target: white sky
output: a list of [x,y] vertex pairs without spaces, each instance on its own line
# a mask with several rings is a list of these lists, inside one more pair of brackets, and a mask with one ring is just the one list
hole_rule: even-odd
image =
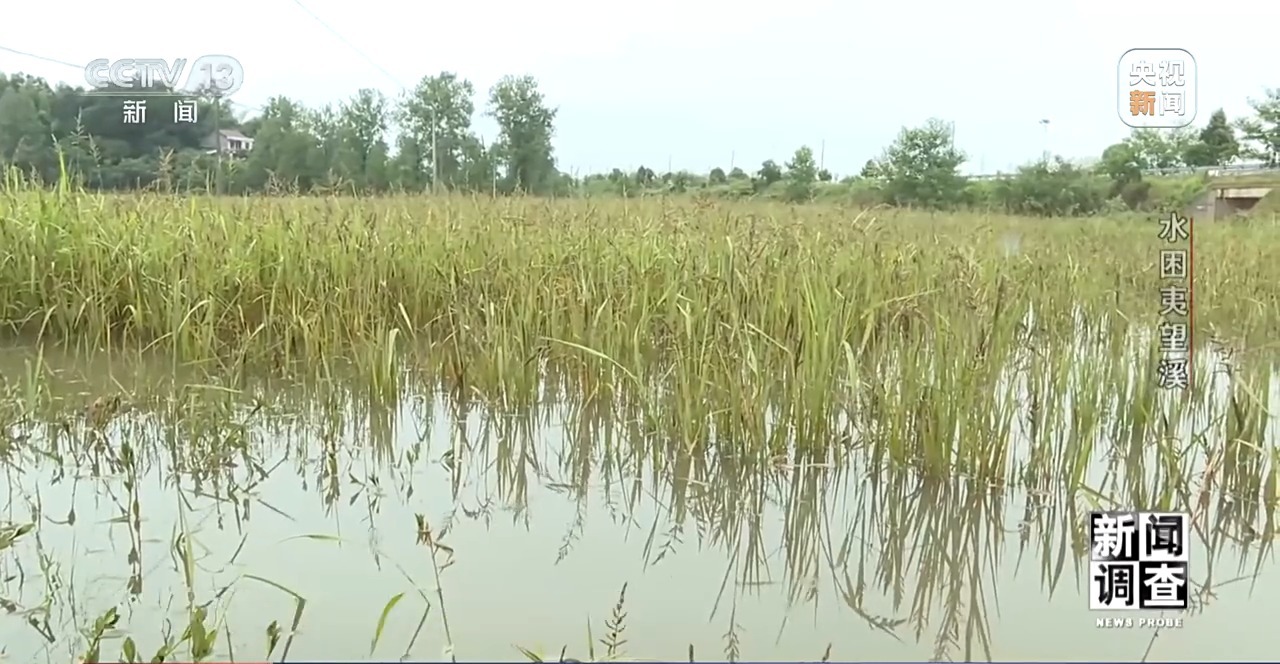
[[[6,3],[0,45],[72,63],[102,58],[195,58],[207,53],[228,53],[243,62],[247,83],[232,99],[255,106],[280,93],[313,105],[339,101],[366,86],[394,95],[427,74],[453,70],[476,84],[479,109],[489,86],[503,74],[532,74],[559,113],[555,143],[561,169],[583,173],[644,166],[702,171],[732,163],[752,171],[765,159],[786,160],[799,145],[810,144],[837,174],[855,173],[893,139],[900,128],[935,116],[956,123],[956,142],[970,157],[967,172],[1003,171],[1037,158],[1046,148],[1072,158],[1090,158],[1129,132],[1116,115],[1116,64],[1121,53],[1132,47],[1184,47],[1196,57],[1199,69],[1199,125],[1219,106],[1232,118],[1248,111],[1247,100],[1280,85],[1280,42],[1274,38],[1280,3],[1171,0],[1149,3],[1082,0],[1027,2],[1023,0],[856,2],[789,0],[783,3],[662,0],[612,4],[579,0],[472,0],[458,4],[379,1],[302,0],[304,5],[370,58],[363,58],[291,0],[221,0],[213,6],[158,0],[133,0],[124,4],[70,0],[62,2]],[[82,70],[0,51],[0,69],[84,85]],[[477,116],[476,128],[489,139],[496,133],[492,121]],[[1047,134],[1039,119],[1051,119]]]

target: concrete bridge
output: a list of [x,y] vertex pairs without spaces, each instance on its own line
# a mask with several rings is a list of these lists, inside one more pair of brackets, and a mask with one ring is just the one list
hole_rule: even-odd
[[[1245,179],[1260,178],[1280,182],[1280,167],[1274,167],[1261,163],[1238,163],[1204,167],[1183,167],[1142,169],[1141,174],[1145,176],[1204,175],[1210,180],[1223,179]],[[965,175],[968,180],[993,180],[1006,179],[1016,176],[1016,171]],[[1078,165],[1085,168],[1093,167],[1091,163]]]
[[[1197,220],[1211,221],[1226,220],[1250,211],[1274,189],[1280,188],[1280,168],[1258,163],[1242,163],[1196,168],[1144,169],[1143,176],[1200,175],[1208,182],[1206,190],[1190,204],[1184,213]],[[1011,173],[969,175],[970,180],[995,180],[1013,177]]]
[[1197,220],[1210,221],[1226,220],[1250,211],[1275,188],[1280,185],[1280,181],[1272,182],[1234,182],[1228,180],[1210,182],[1207,190],[1192,203],[1186,214]]

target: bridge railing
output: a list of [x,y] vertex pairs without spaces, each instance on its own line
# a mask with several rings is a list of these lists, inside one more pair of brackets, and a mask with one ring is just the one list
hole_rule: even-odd
[[[1209,177],[1240,176],[1262,174],[1271,174],[1280,175],[1280,167],[1274,167],[1261,163],[1242,163],[1238,164],[1227,164],[1205,167],[1183,167],[1148,169],[1141,171],[1145,175],[1157,175],[1155,176],[1205,174]],[[1005,179],[1014,177],[1017,173],[1001,173],[968,175],[966,179],[980,181]]]

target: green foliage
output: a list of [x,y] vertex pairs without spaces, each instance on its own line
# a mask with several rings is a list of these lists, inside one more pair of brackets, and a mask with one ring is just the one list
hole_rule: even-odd
[[1245,143],[1244,154],[1262,161],[1269,167],[1280,167],[1280,88],[1267,90],[1263,99],[1249,101],[1255,113],[1255,117],[1240,119],[1238,125]]
[[1190,145],[1194,142],[1194,138],[1184,130],[1137,129],[1124,141],[1130,146],[1134,159],[1145,169],[1165,169],[1176,168],[1183,165],[1183,156]]
[[1150,195],[1151,185],[1150,181],[1140,179],[1132,182],[1125,183],[1120,187],[1117,195],[1122,202],[1131,210],[1137,210],[1144,207]]
[[818,167],[815,161],[812,149],[807,146],[797,149],[791,161],[786,163],[786,184],[785,199],[791,202],[807,202],[813,198],[815,184],[818,180]]
[[1208,122],[1198,135],[1198,140],[1189,145],[1184,154],[1184,162],[1187,166],[1198,167],[1205,167],[1229,163],[1240,155],[1240,146],[1235,134],[1222,108],[1212,113]]
[[741,199],[751,197],[755,192],[755,185],[750,179],[742,178],[732,178],[729,183],[727,191],[730,198],[735,199]]
[[[421,191],[429,187],[469,191],[518,190],[565,196],[576,188],[574,181],[556,170],[551,143],[555,110],[547,107],[532,77],[502,79],[490,93],[490,110],[501,128],[498,142],[488,146],[471,131],[474,86],[450,71],[425,78],[401,100],[391,101],[375,90],[362,90],[338,105],[309,109],[286,97],[272,98],[253,119],[243,119],[224,101],[199,101],[196,123],[174,123],[170,105],[180,98],[160,88],[146,92],[147,118],[143,124],[124,124],[120,96],[88,95],[82,89],[63,86],[53,90],[39,78],[0,75],[0,164],[49,184],[63,177],[96,189],[130,189],[156,186],[203,190],[215,187],[226,193],[270,192],[278,190],[341,192]],[[244,154],[209,155],[215,129],[237,129],[254,140],[253,149]],[[393,124],[401,130],[394,148],[386,142]]]
[[[235,127],[239,124],[227,106],[199,102],[196,123],[174,123],[172,104],[179,99],[159,89],[146,92],[146,124],[124,124],[122,112],[124,97],[84,94],[83,90],[66,86],[52,88],[41,79],[22,75],[0,76],[0,165],[16,168],[24,174],[51,183],[66,175],[76,183],[103,189],[127,189],[194,181],[204,183],[214,164],[198,157],[203,154],[202,140],[212,134],[214,120],[220,120],[223,127]],[[181,172],[174,171],[177,164],[184,168]],[[177,159],[176,153],[190,152]]]
[[483,158],[483,150],[476,153],[474,146],[478,141],[470,134],[470,127],[475,110],[473,98],[475,92],[473,84],[451,72],[442,72],[437,75],[424,77],[408,95],[398,110],[400,123],[413,142],[418,163],[426,170],[425,182],[432,183],[438,178],[438,185],[449,190],[482,183],[488,178],[481,178],[480,183],[470,182],[467,173],[473,168],[468,159]]
[[950,127],[935,118],[920,128],[904,128],[894,142],[870,171],[882,181],[888,202],[898,205],[937,208],[951,207],[961,202],[966,179],[959,174],[959,168],[966,156],[954,147]]
[[492,151],[495,162],[504,165],[506,172],[502,180],[503,190],[509,192],[518,191],[537,194],[550,193],[557,178],[551,140],[553,136],[556,110],[548,107],[535,79],[530,76],[512,77],[508,76],[500,80],[490,92],[491,113],[499,125],[500,136]]
[[783,179],[783,171],[774,160],[765,160],[757,173],[758,188],[763,189]]
[[[1130,136],[1106,149],[1093,171],[1111,181],[1107,195],[1133,211],[1187,205],[1203,190],[1205,182],[1199,178],[1144,178],[1143,172],[1158,169],[1201,168],[1230,163],[1240,155],[1257,155],[1256,151],[1243,150],[1223,110],[1219,109],[1212,114],[1204,127],[1197,132],[1189,128],[1176,130],[1137,129]],[[1252,127],[1258,135],[1265,135],[1266,115],[1260,112],[1258,117],[1239,121],[1241,127]]]
[[995,190],[996,197],[1010,213],[1022,215],[1047,216],[1082,216],[1094,214],[1104,210],[1108,192],[1108,182],[1059,158],[1052,162],[1044,161],[1020,168],[1014,177],[998,181]]
[[1112,190],[1113,196],[1121,188],[1131,183],[1141,180],[1143,170],[1150,167],[1133,143],[1127,140],[1110,146],[1103,151],[1100,161],[1096,168],[1098,172],[1108,177],[1112,182]]
[[[1151,170],[1212,167],[1244,155],[1280,167],[1280,91],[1269,90],[1265,99],[1251,102],[1256,115],[1231,122],[1219,108],[1200,129],[1161,130],[1141,129],[1107,148],[1089,172],[1059,160],[1023,166],[1015,175],[995,182],[972,181],[958,172],[966,157],[953,144],[951,126],[937,118],[915,128],[905,128],[878,159],[868,160],[858,175],[840,178],[815,162],[813,149],[802,145],[784,165],[767,158],[753,175],[738,167],[712,169],[706,175],[682,171],[659,175],[647,167],[574,177],[557,169],[553,143],[556,115],[532,77],[504,77],[488,91],[486,112],[498,122],[499,135],[489,143],[473,131],[472,121],[477,109],[474,84],[450,71],[426,76],[398,100],[366,88],[339,104],[312,109],[283,96],[270,100],[256,117],[244,117],[220,100],[200,101],[197,124],[174,124],[167,105],[174,99],[161,90],[150,92],[148,123],[128,126],[121,121],[120,97],[87,95],[77,87],[52,88],[38,77],[0,75],[0,165],[17,169],[24,177],[49,184],[65,177],[77,186],[113,190],[152,188],[217,191],[232,194],[290,191],[333,194],[440,191],[531,194],[547,196],[640,196],[695,194],[736,199],[754,197],[797,203],[818,199],[858,206],[886,205],[935,209],[980,208],[1034,215],[1093,214],[1120,206],[1138,210],[1192,200],[1203,185],[1196,180],[1168,184],[1150,178]],[[255,140],[248,153],[211,155],[208,148],[215,129],[236,129]]]

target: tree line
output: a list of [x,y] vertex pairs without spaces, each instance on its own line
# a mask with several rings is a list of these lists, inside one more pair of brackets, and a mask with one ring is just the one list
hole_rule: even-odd
[[[572,183],[556,169],[552,142],[556,110],[548,106],[534,78],[526,76],[503,78],[489,91],[487,109],[500,127],[496,140],[486,143],[470,128],[476,111],[474,84],[449,72],[427,77],[400,99],[391,100],[377,90],[363,89],[339,104],[312,110],[286,97],[274,97],[257,113],[248,118],[226,99],[197,99],[196,123],[179,122],[165,109],[174,101],[187,98],[156,87],[133,96],[88,94],[80,87],[52,86],[38,77],[0,74],[0,163],[48,182],[70,176],[89,188],[116,190],[168,185],[200,187],[212,183],[227,194],[266,192],[273,190],[350,192],[419,191],[430,189],[556,194],[570,191]],[[216,130],[236,130],[255,140],[247,154],[210,154],[209,143]],[[143,123],[124,123],[123,103],[145,98],[149,112]]]
[[[1262,99],[1250,101],[1254,114],[1231,121],[1218,109],[1202,127],[1177,130],[1137,130],[1086,167],[1048,156],[997,180],[977,181],[960,174],[967,156],[954,145],[948,125],[938,119],[903,131],[858,173],[839,177],[819,165],[811,148],[803,145],[781,164],[767,159],[755,170],[715,168],[706,173],[658,172],[645,166],[575,177],[557,168],[553,141],[557,114],[531,76],[510,76],[497,81],[477,108],[475,85],[454,73],[443,72],[425,77],[397,99],[366,88],[341,103],[311,109],[287,97],[274,97],[255,114],[245,114],[226,99],[200,99],[196,123],[178,123],[165,109],[173,95],[161,88],[145,91],[152,110],[144,124],[123,123],[122,96],[90,94],[75,86],[52,86],[38,77],[0,74],[0,164],[44,183],[69,178],[85,188],[104,190],[155,188],[214,190],[229,194],[286,192],[361,193],[444,191],[555,196],[637,196],[686,193],[729,198],[761,197],[799,203],[815,199],[940,209],[963,207],[1002,208],[1015,213],[1051,215],[1088,214],[1168,203],[1166,195],[1186,197],[1189,191],[1161,192],[1161,181],[1142,175],[1151,169],[1210,166],[1247,158],[1280,168],[1280,90],[1268,90]],[[255,141],[246,154],[211,154],[207,142],[217,129],[236,129]],[[488,142],[471,126],[479,111],[493,117],[499,134]]]

